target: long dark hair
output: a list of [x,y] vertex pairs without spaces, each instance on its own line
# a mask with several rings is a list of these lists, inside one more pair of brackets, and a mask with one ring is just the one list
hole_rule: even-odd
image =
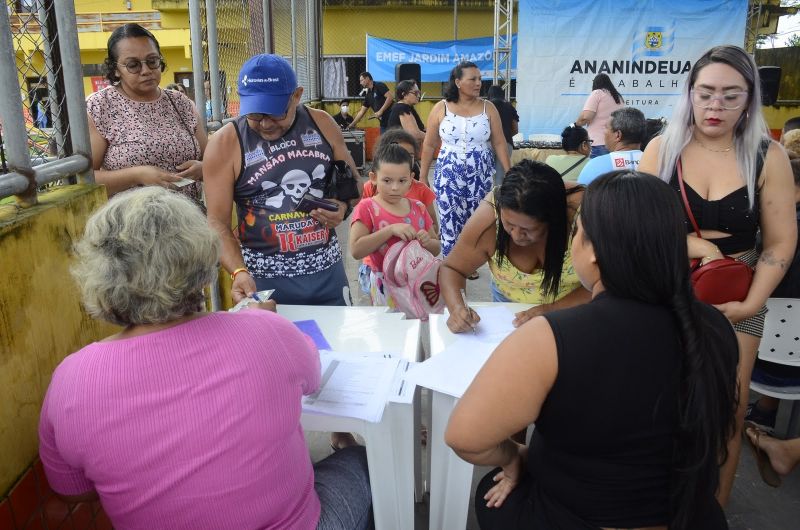
[[678,415],[674,440],[669,529],[687,529],[699,508],[699,501],[714,493],[718,483],[720,463],[727,459],[727,442],[735,431],[736,389],[736,362],[739,357],[732,328],[720,328],[719,321],[712,323],[710,310],[694,297],[689,275],[684,213],[676,194],[667,183],[645,173],[618,171],[605,174],[591,183],[583,197],[580,214],[584,235],[592,244],[604,289],[614,296],[668,307],[674,315],[680,332],[682,351],[677,409]]
[[[502,209],[508,209],[528,216],[548,225],[548,233],[545,247],[544,274],[541,290],[546,297],[554,298],[558,293],[568,236],[566,192],[563,180],[555,169],[543,163],[530,160],[523,160],[511,168],[506,174],[501,185],[495,192],[495,207],[498,220]],[[508,254],[510,237],[505,229],[497,230],[496,247],[497,254],[496,262],[500,267]]]
[[105,58],[103,66],[105,79],[106,77],[113,85],[121,80],[116,73],[117,63],[119,57],[116,48],[117,43],[123,39],[143,37],[149,38],[153,43],[161,59],[161,72],[165,70],[167,65],[163,58],[158,41],[150,31],[135,23],[128,23],[115,29],[109,38],[107,44],[107,57]]
[[604,89],[608,91],[612,96],[614,98],[615,102],[619,104],[623,102],[623,98],[614,85],[607,74],[602,73],[595,76],[593,80],[592,86],[592,90],[600,90]]
[[463,61],[457,65],[451,70],[448,85],[445,91],[445,100],[448,102],[458,102],[459,98],[459,90],[455,82],[457,79],[461,79],[463,75],[463,71],[468,68],[479,68],[475,63],[468,61]]

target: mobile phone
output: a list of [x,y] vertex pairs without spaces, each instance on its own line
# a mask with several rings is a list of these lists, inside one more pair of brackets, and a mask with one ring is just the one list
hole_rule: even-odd
[[173,185],[178,188],[181,188],[188,185],[194,184],[196,181],[186,178],[181,178],[181,180],[173,182]]
[[333,212],[337,212],[339,208],[338,204],[328,200],[314,197],[308,193],[306,193],[297,205],[295,209],[296,211],[300,211],[308,213],[315,209],[320,208]]

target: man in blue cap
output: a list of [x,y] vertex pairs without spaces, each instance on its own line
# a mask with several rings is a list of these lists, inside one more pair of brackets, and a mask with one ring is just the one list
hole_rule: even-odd
[[[335,230],[345,217],[348,207],[344,202],[332,199],[339,208],[335,212],[317,207],[307,212],[297,208],[303,198],[321,199],[326,176],[334,161],[344,160],[357,176],[357,171],[338,125],[326,112],[309,108],[300,103],[303,91],[290,64],[278,55],[263,54],[252,57],[242,66],[238,79],[240,115],[236,121],[227,124],[211,137],[204,156],[204,183],[210,224],[219,232],[222,243],[221,263],[232,277],[232,297],[235,303],[259,290],[275,289],[273,297],[279,304],[344,305],[349,298],[348,283]],[[232,205],[235,201],[237,214],[236,236],[231,230]]]

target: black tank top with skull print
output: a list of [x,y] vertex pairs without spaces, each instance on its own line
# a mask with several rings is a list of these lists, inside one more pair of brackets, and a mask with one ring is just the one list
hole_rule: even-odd
[[242,169],[235,183],[234,198],[237,207],[238,233],[246,266],[254,276],[263,278],[292,277],[320,272],[330,267],[343,258],[334,230],[327,229],[308,214],[294,209],[306,192],[318,198],[322,197],[326,171],[333,161],[332,148],[315,124],[307,109],[302,105],[298,105],[294,123],[281,139],[273,141],[266,140],[248,126],[245,116],[238,117],[235,124],[242,153]]

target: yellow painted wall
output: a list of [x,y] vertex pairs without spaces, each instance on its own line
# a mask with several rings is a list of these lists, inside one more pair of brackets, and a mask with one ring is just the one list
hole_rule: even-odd
[[773,130],[782,129],[785,122],[791,118],[800,116],[800,104],[796,104],[794,105],[784,105],[764,107],[763,112],[769,128]]
[[127,10],[125,0],[74,0],[75,8],[76,13],[118,12],[124,12],[149,11],[153,9],[151,0],[131,0],[131,10]]
[[[330,7],[323,11],[323,55],[364,55],[366,51],[366,35],[406,41],[432,41],[453,39],[453,9],[348,8]],[[460,9],[458,13],[458,38],[463,39],[493,35],[494,29],[493,9]],[[516,32],[516,17],[514,28]]]
[[92,185],[77,185],[39,194],[39,205],[20,211],[10,204],[0,206],[0,268],[4,275],[0,290],[0,499],[19,476],[32,462],[38,451],[37,427],[42,400],[55,366],[67,355],[89,343],[116,332],[116,327],[90,319],[81,308],[77,289],[68,271],[72,244],[82,233],[88,216],[106,201],[105,188]]

